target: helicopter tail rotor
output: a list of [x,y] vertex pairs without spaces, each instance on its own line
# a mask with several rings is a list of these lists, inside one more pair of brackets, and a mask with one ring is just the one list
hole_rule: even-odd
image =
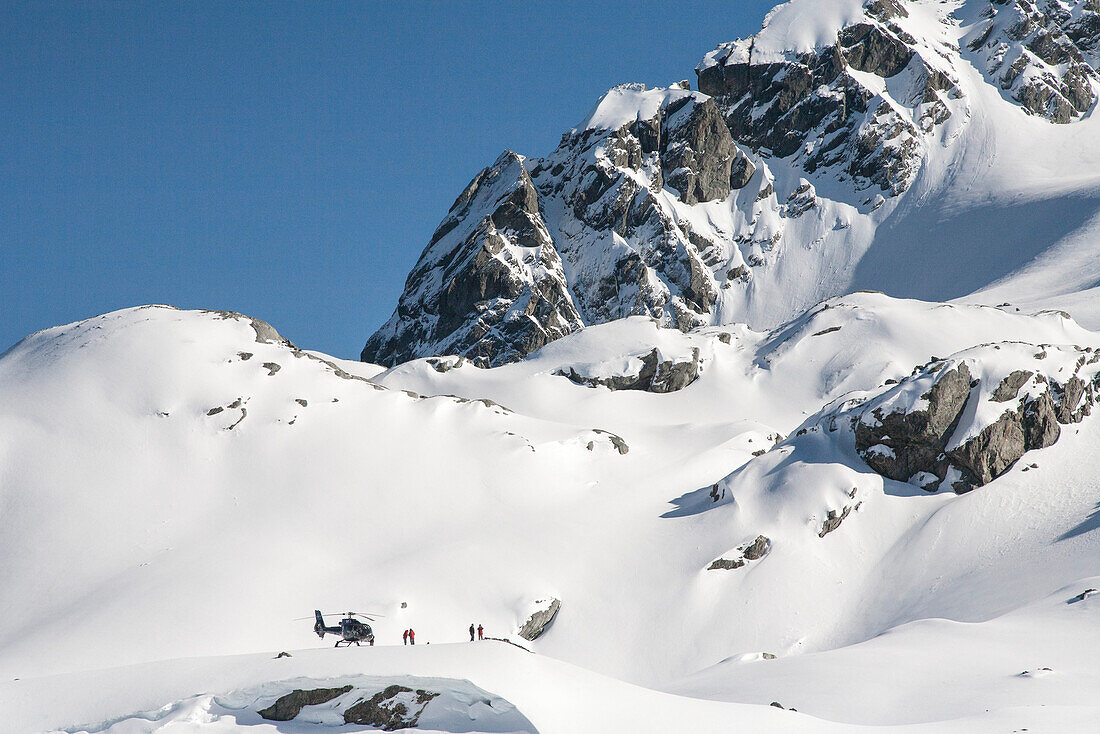
[[325,626],[322,614],[319,610],[315,610],[315,623],[314,630],[318,637],[323,638],[325,634]]

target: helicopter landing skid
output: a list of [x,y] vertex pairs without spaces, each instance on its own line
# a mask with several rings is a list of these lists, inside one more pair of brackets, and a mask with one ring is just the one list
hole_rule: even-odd
[[355,640],[339,640],[335,643],[334,647],[339,647],[343,643],[350,647],[353,642],[356,646],[360,646],[359,641]]

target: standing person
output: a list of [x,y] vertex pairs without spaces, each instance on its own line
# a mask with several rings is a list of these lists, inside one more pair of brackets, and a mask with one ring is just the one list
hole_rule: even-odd
[[483,634],[484,630],[483,626],[480,623],[477,628],[478,640],[482,640],[484,639]]
[[473,623],[471,623],[469,628],[470,640],[470,641],[474,641],[475,628]]
[[403,633],[403,644],[407,645],[408,643],[409,631],[407,628]]
[[415,645],[415,633],[414,631],[411,627],[408,631],[409,639],[409,644],[414,645]]

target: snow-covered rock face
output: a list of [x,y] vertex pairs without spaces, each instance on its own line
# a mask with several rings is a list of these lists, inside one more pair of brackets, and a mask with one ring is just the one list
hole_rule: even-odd
[[410,275],[394,316],[368,342],[361,353],[363,361],[393,364],[423,355],[461,353],[482,364],[496,364],[513,360],[582,326],[582,322],[569,296],[560,260],[540,213],[537,193],[521,157],[507,151],[490,167],[481,172],[459,196]]
[[365,344],[362,360],[391,366],[423,355],[460,354],[485,367],[515,360],[580,327],[643,314],[682,331],[714,322],[725,289],[744,293],[752,279],[752,269],[774,261],[786,217],[801,217],[818,204],[814,187],[806,180],[780,204],[767,163],[737,147],[714,99],[678,88],[647,90],[640,85],[624,85],[611,90],[580,125],[564,135],[558,149],[544,159],[528,160],[509,152],[478,175],[458,199],[410,275],[393,317]]
[[685,330],[710,322],[718,291],[713,266],[730,261],[720,238],[695,233],[687,221],[678,221],[676,206],[726,200],[734,184],[744,187],[755,168],[734,142],[714,101],[702,95],[679,89],[646,90],[639,85],[626,85],[611,90],[579,127],[565,134],[558,149],[545,159],[529,161],[508,151],[475,178],[451,209],[409,277],[394,316],[366,344],[361,359],[390,366],[418,356],[458,353],[485,367],[512,361],[582,326],[632,315],[652,315],[668,325]]
[[685,330],[708,322],[716,299],[715,279],[703,256],[709,242],[678,221],[676,205],[726,199],[730,192],[731,172],[740,155],[712,99],[679,89],[647,90],[635,84],[610,90],[582,125],[566,134],[556,151],[532,167],[532,176],[548,216],[577,307],[587,324],[604,322],[631,315],[648,315],[660,318],[664,324]]
[[[926,231],[929,210],[940,208],[950,215],[930,217],[945,231],[927,233],[931,242],[974,236],[954,224],[966,208],[1005,198],[1004,182],[1035,187],[1034,199],[1056,195],[1036,174],[1056,176],[1082,193],[1095,197],[1095,165],[1023,155],[1019,130],[1037,115],[1068,124],[1028,132],[1028,144],[1055,151],[1080,148],[1096,95],[1100,21],[1095,0],[1027,2],[896,0],[793,0],[773,9],[756,35],[719,46],[697,66],[699,93],[680,82],[666,89],[626,83],[609,91],[548,157],[531,159],[507,152],[477,177],[457,200],[411,273],[393,316],[367,343],[361,358],[390,367],[417,357],[456,354],[484,367],[508,363],[583,327],[641,314],[679,330],[743,321],[758,329],[776,326],[819,301],[863,286],[887,290],[898,281],[896,262],[884,270],[874,255],[897,247],[899,229]],[[962,279],[935,298],[963,297],[1028,264],[1017,250],[1039,254],[1070,233],[1059,229],[1049,243],[1003,243],[1005,256],[984,281]],[[938,258],[923,268],[961,271]],[[931,258],[923,242],[913,256]],[[928,282],[944,280],[918,272]]]
[[858,191],[871,188],[895,196],[912,185],[924,153],[924,136],[951,117],[950,101],[961,96],[940,38],[915,36],[905,29],[911,15],[905,3],[898,0],[877,0],[836,28],[826,44],[819,39],[811,49],[803,50],[782,34],[790,30],[783,22],[798,3],[773,10],[759,35],[725,44],[708,54],[697,69],[700,90],[716,98],[736,139],[780,158],[789,158],[809,174],[827,167],[841,180],[851,180]]
[[1058,123],[1068,123],[1078,119],[1094,107],[1097,97],[1100,32],[1100,4],[1095,0],[990,0],[982,13],[983,19],[965,39],[971,58],[1006,95],[1032,113]]

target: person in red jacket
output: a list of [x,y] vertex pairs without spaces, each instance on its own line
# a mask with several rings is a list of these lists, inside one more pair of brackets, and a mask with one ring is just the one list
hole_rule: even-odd
[[479,624],[477,628],[478,638],[479,640],[483,640],[483,633],[484,629],[482,625]]
[[409,631],[407,628],[403,633],[403,644],[408,645]]
[[409,639],[409,644],[414,645],[415,645],[415,633],[414,631],[411,627],[408,631]]

